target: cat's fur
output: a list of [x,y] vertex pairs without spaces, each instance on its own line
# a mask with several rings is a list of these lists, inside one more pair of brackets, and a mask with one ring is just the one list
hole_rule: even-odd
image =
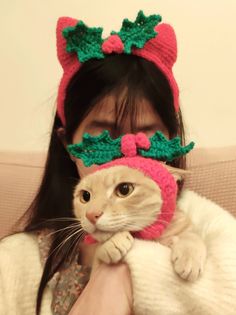
[[[131,248],[134,240],[130,232],[141,230],[154,222],[160,212],[162,201],[160,187],[151,179],[138,170],[129,168],[125,166],[116,166],[111,168],[98,171],[83,178],[76,187],[74,193],[74,210],[75,216],[80,220],[82,228],[100,242],[96,245],[96,251],[93,261],[93,267],[102,262],[109,263],[116,263],[120,262]],[[181,278],[191,281],[195,281],[203,271],[204,265],[206,258],[206,246],[198,234],[194,231],[194,227],[188,218],[180,209],[176,209],[174,216],[171,222],[165,230],[161,237],[156,240],[162,244],[171,248],[171,258],[174,269]],[[133,183],[134,189],[132,193],[126,197],[120,197],[115,193],[116,187],[121,183]],[[85,203],[81,202],[81,191],[84,190],[90,192],[91,199]],[[166,166],[176,179],[180,178],[182,171],[177,169]],[[92,221],[91,217],[96,218]]]

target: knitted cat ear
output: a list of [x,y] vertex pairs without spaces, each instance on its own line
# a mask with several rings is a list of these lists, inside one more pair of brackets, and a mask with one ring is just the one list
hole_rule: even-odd
[[175,31],[171,25],[166,23],[162,23],[155,26],[154,30],[157,32],[157,36],[151,39],[146,43],[142,49],[133,48],[132,54],[139,56],[148,60],[152,62],[164,73],[166,77],[169,82],[173,95],[174,105],[177,113],[179,109],[179,89],[176,81],[173,75],[172,68],[177,58],[177,43]]
[[56,33],[56,34],[57,56],[62,67],[65,72],[68,69],[76,63],[80,64],[76,55],[77,54],[70,54],[66,51],[66,47],[67,43],[62,33],[63,29],[67,27],[71,27],[75,26],[78,22],[78,20],[73,18],[67,17],[60,17],[57,22]]
[[164,165],[166,169],[170,172],[176,181],[181,180],[185,177],[183,176],[185,176],[191,172],[183,169],[173,167],[165,164],[166,165]]
[[63,75],[59,85],[57,99],[57,111],[63,125],[65,125],[64,104],[66,89],[70,81],[73,76],[79,69],[81,65],[76,55],[77,54],[71,54],[66,51],[66,44],[67,46],[66,40],[63,35],[62,32],[65,27],[75,26],[78,20],[68,17],[60,17],[58,20],[56,30],[56,37],[57,53],[58,59],[63,69]]
[[89,27],[81,21],[68,17],[62,17],[58,19],[56,31],[57,45],[57,55],[60,63],[63,69],[63,75],[59,86],[57,100],[57,113],[65,127],[64,103],[65,99],[65,92],[71,79],[80,68],[81,64],[90,59],[98,59],[105,58],[106,54],[117,53],[119,54],[124,53],[136,55],[148,60],[155,64],[168,80],[173,96],[173,101],[176,112],[179,110],[179,89],[172,72],[172,68],[177,58],[177,46],[175,32],[171,25],[164,23],[158,24],[161,20],[161,15],[155,15],[146,16],[140,10],[134,22],[124,19],[120,31],[116,32],[112,31],[110,36],[105,41],[102,37],[102,27]]

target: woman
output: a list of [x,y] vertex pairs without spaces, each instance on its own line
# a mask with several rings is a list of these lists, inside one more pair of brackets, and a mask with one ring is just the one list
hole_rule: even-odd
[[[179,92],[172,70],[177,54],[176,40],[174,30],[170,25],[160,22],[160,16],[154,15],[147,17],[140,11],[135,22],[124,20],[120,33],[114,33],[106,40],[101,40],[101,28],[88,28],[82,21],[69,18],[59,18],[57,28],[57,43],[58,57],[63,69],[63,75],[58,91],[57,106],[43,179],[37,195],[26,213],[28,220],[23,233],[16,234],[3,240],[0,249],[1,256],[0,265],[2,272],[1,285],[3,314],[32,314],[36,303],[37,314],[64,314],[77,315],[108,314],[131,315],[133,302],[137,302],[138,283],[132,274],[133,293],[130,273],[126,263],[113,266],[102,265],[89,280],[90,266],[94,253],[94,247],[81,242],[81,233],[72,211],[73,189],[79,179],[91,172],[91,168],[84,167],[80,160],[74,158],[67,153],[66,146],[80,141],[84,132],[96,135],[107,129],[115,137],[123,133],[142,131],[151,136],[156,130],[162,131],[169,139],[179,135],[184,144],[184,132],[178,98]],[[159,271],[157,281],[162,291],[166,279],[170,279],[168,290],[179,285],[169,265],[169,253],[165,247],[158,247]],[[190,308],[185,305],[193,292],[183,285],[179,293],[172,298],[175,304],[177,299],[182,308],[176,310],[176,314],[189,314]],[[202,310],[195,314],[207,314],[205,310],[210,309],[209,314],[213,314],[214,309],[208,308],[215,293],[209,298],[201,301]],[[127,261],[132,272],[132,261],[142,250],[141,240]],[[170,163],[176,167],[185,168],[184,159],[180,158]],[[150,300],[144,298],[141,303],[143,308],[150,311]],[[9,288],[13,276],[17,281],[12,297]],[[161,306],[165,308],[165,315],[175,313],[171,305]],[[17,264],[13,263],[17,250],[25,250],[24,257],[17,255]],[[28,268],[30,274],[26,275],[20,267]],[[212,287],[217,281],[213,279],[206,288]],[[19,286],[20,279],[25,279],[23,288]],[[201,282],[197,288],[197,292],[202,292]],[[8,274],[6,277],[6,260],[8,265]],[[33,292],[29,295],[27,288],[31,288]],[[163,314],[155,309],[153,314]],[[196,311],[196,305],[191,305],[192,309]],[[146,290],[146,298],[150,294]]]

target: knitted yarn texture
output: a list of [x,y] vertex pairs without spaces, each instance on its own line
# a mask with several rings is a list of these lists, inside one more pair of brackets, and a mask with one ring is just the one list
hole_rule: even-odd
[[159,130],[151,137],[148,139],[145,134],[141,132],[136,134],[127,134],[114,139],[110,137],[109,131],[105,130],[99,135],[97,136],[92,136],[87,133],[84,134],[81,142],[77,144],[71,144],[66,147],[69,153],[77,158],[82,159],[85,166],[88,167],[94,164],[100,165],[110,161],[115,158],[119,158],[123,156],[130,157],[138,155],[163,161],[172,161],[172,160],[188,153],[194,146],[194,141],[185,146],[181,146],[181,141],[180,137],[176,137],[170,140],[165,137]]
[[117,32],[112,31],[110,36],[104,41],[101,36],[102,32],[102,28],[90,28],[82,21],[68,17],[59,17],[57,24],[56,31],[57,53],[58,59],[63,69],[63,74],[59,86],[57,98],[57,112],[64,126],[65,125],[64,104],[66,93],[66,89],[71,79],[80,68],[82,63],[90,59],[100,59],[112,53],[132,54],[143,58],[152,62],[157,68],[161,70],[168,80],[173,96],[174,104],[176,112],[178,112],[179,106],[179,90],[173,74],[172,69],[177,57],[177,44],[174,30],[171,25],[164,23],[159,23],[162,18],[158,15],[151,15],[147,17],[140,11],[134,23],[124,18],[121,30]]

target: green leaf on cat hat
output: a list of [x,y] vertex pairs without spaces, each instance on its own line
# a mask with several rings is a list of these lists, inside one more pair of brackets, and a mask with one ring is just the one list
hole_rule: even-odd
[[68,27],[64,29],[62,33],[65,38],[67,42],[66,51],[70,53],[75,52],[77,53],[78,58],[80,62],[84,62],[92,58],[96,58],[98,59],[105,58],[101,48],[103,41],[102,36],[103,28],[99,27],[98,28],[94,27],[89,27],[85,25],[83,21],[79,21],[74,27]]
[[87,133],[84,134],[81,142],[77,144],[72,144],[67,146],[67,149],[70,154],[80,159],[82,159],[85,166],[88,167],[94,164],[100,165],[112,160],[115,158],[121,157],[122,155],[121,148],[120,150],[121,137],[114,139],[111,138],[109,133],[106,129],[103,133],[98,136],[91,136]]
[[110,34],[112,35],[105,39],[102,38],[103,27],[88,27],[83,21],[79,21],[75,26],[70,26],[63,29],[62,34],[66,41],[66,51],[69,53],[76,53],[79,61],[82,63],[93,58],[100,59],[105,58],[105,55],[113,52],[131,54],[133,47],[139,48],[143,48],[143,47],[147,41],[155,37],[157,33],[154,29],[157,24],[162,20],[162,16],[154,14],[146,17],[141,9],[138,14],[134,22],[129,21],[127,18],[123,20],[121,28],[119,32],[112,31]]
[[138,150],[140,155],[151,158],[164,161],[171,161],[177,158],[186,154],[193,149],[194,145],[194,142],[190,142],[187,146],[181,146],[181,141],[180,137],[176,137],[170,140],[169,140],[159,131],[157,131],[153,136],[149,138],[151,145],[149,150],[145,150],[141,149]]
[[110,35],[119,35],[124,45],[124,52],[131,55],[131,50],[133,46],[138,48],[142,48],[149,39],[156,37],[157,33],[154,28],[163,18],[159,15],[154,14],[146,17],[141,9],[134,22],[129,21],[127,18],[123,20],[122,26],[119,32],[112,31]]

